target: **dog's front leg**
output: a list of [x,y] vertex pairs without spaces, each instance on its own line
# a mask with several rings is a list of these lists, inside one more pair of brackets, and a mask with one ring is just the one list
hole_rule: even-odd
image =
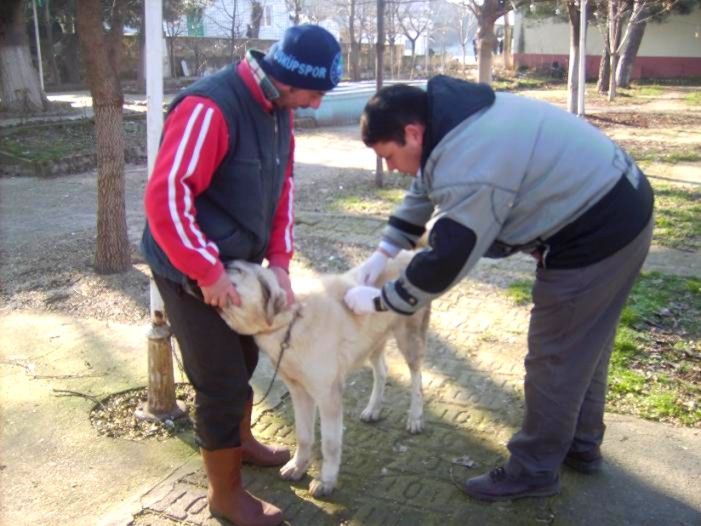
[[425,328],[428,322],[428,314],[424,314],[426,320],[419,325],[409,326],[402,330],[396,332],[395,337],[400,351],[404,357],[410,370],[411,378],[411,400],[407,420],[406,428],[410,433],[415,434],[420,433],[423,429],[423,406],[424,404],[422,386],[422,363],[426,345]]
[[287,385],[291,396],[295,418],[295,426],[297,445],[294,455],[280,470],[280,474],[283,479],[290,480],[298,480],[302,478],[306,472],[311,458],[312,448],[314,441],[314,430],[316,407],[313,399],[300,385],[290,383]]
[[323,458],[320,479],[315,479],[310,483],[309,492],[315,497],[330,495],[336,486],[341,458],[343,425],[342,385],[334,383],[328,395],[319,401],[319,407],[321,422],[322,454]]
[[406,427],[410,433],[415,434],[422,432],[423,428],[423,408],[424,404],[422,386],[422,377],[420,367],[410,367],[411,379],[411,398]]
[[368,423],[379,421],[383,401],[387,375],[387,368],[384,357],[384,341],[379,347],[374,350],[369,359],[372,367],[373,375],[373,385],[371,395],[367,405],[361,414],[361,420]]

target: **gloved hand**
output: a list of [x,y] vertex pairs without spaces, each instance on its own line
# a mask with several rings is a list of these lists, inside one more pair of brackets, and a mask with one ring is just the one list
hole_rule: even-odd
[[366,261],[361,264],[358,270],[358,277],[361,284],[368,285],[374,285],[378,278],[385,268],[388,260],[388,256],[377,249]]
[[375,298],[379,297],[381,292],[378,288],[367,286],[357,286],[348,290],[344,297],[344,301],[346,304],[354,313],[359,315],[368,314],[376,311],[374,302]]

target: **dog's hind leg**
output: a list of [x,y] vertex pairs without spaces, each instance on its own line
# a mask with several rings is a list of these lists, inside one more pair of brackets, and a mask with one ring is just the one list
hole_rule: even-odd
[[384,357],[384,351],[385,341],[374,348],[369,358],[372,367],[373,375],[373,385],[371,395],[366,407],[362,412],[360,417],[363,422],[375,422],[379,420],[383,401],[387,375],[387,368]]
[[342,383],[335,381],[332,385],[327,395],[318,401],[321,423],[322,454],[323,459],[320,478],[312,481],[309,487],[309,493],[315,497],[329,495],[336,486],[341,460],[343,429]]
[[423,429],[423,405],[422,376],[421,372],[423,357],[425,353],[428,322],[430,314],[427,309],[406,320],[405,324],[398,328],[394,332],[398,347],[405,359],[409,368],[411,377],[411,399],[408,413],[406,429],[413,434],[420,433]]
[[290,393],[293,405],[295,420],[295,426],[297,445],[294,455],[280,470],[280,474],[283,479],[290,480],[298,480],[302,478],[306,472],[311,458],[312,449],[314,441],[314,430],[316,407],[313,398],[299,385],[288,381],[287,386]]

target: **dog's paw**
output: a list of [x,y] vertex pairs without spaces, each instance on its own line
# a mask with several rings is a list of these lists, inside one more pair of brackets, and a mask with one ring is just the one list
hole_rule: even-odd
[[420,434],[423,430],[423,420],[422,416],[417,417],[413,417],[409,416],[407,420],[406,428],[409,433],[414,434]]
[[282,479],[289,480],[298,481],[305,475],[307,467],[306,465],[302,466],[298,466],[293,458],[280,468],[279,472]]
[[330,495],[335,488],[335,482],[323,482],[322,480],[314,478],[311,482],[309,486],[309,492],[313,497],[318,498]]
[[368,423],[373,423],[379,421],[381,413],[381,408],[374,409],[367,407],[362,412],[360,416],[361,421]]

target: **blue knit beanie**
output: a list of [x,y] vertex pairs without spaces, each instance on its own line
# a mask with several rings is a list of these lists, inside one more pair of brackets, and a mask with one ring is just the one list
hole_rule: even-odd
[[292,26],[286,30],[281,40],[273,45],[260,63],[265,73],[282,83],[300,89],[306,89],[320,91],[328,91],[332,89],[339,83],[342,73],[342,57],[340,45],[332,34],[320,26],[307,24]]

